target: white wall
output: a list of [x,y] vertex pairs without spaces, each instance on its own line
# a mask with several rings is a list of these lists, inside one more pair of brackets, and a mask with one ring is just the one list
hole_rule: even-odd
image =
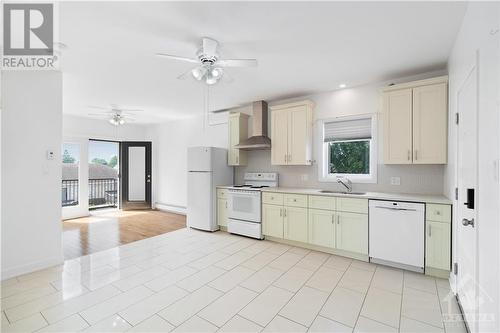
[[97,119],[93,119],[66,114],[63,115],[63,137],[78,137],[107,140],[122,141],[142,141],[148,139],[148,126],[144,125],[130,124],[126,124],[122,126],[114,126],[105,120]]
[[[500,6],[498,2],[484,3],[470,2],[448,63],[450,82],[450,122],[453,118],[458,109],[456,103],[458,90],[476,59],[476,51],[479,55],[479,73],[478,156],[479,175],[478,184],[478,195],[479,201],[477,207],[478,217],[477,221],[478,239],[478,276],[482,299],[479,303],[479,313],[495,316],[495,321],[479,321],[479,331],[484,332],[488,331],[495,332],[500,331],[499,317],[500,313],[499,303],[500,299],[500,277],[499,273],[500,251],[499,243],[500,233],[499,223],[500,219],[499,178],[498,171],[499,145],[499,107],[500,103],[499,70],[500,54],[499,50],[500,36],[499,28],[500,16]],[[450,126],[449,137],[449,163],[445,170],[445,191],[451,198],[456,185],[456,153],[457,131],[456,126]],[[454,213],[455,219],[453,227],[455,231],[459,225],[461,217]],[[454,239],[454,250],[457,245]],[[491,33],[496,30],[496,35]]]
[[[88,182],[83,180],[88,179],[88,145],[89,139],[96,139],[118,141],[151,141],[151,137],[147,125],[127,124],[120,126],[114,126],[104,119],[93,119],[66,114],[63,114],[63,142],[70,143],[77,143],[80,147],[80,152],[79,175],[80,179],[79,198],[88,198]],[[67,219],[85,216],[89,215],[88,200],[79,200],[79,204],[75,206],[62,207],[62,218]]]
[[202,110],[200,110],[200,116],[182,120],[165,123],[152,127],[152,132],[154,136],[153,147],[154,164],[153,165],[153,177],[157,180],[153,182],[155,189],[153,198],[158,208],[181,212],[185,212],[187,201],[187,148],[193,146],[210,146],[227,148],[228,142],[228,129],[227,124],[223,124],[203,127],[203,123]]
[[[53,71],[3,71],[2,76],[2,121],[1,126],[2,170],[2,202],[1,221],[2,233],[1,238],[2,260],[1,270],[3,279],[61,263],[63,259],[61,243],[61,169],[60,162],[62,115],[62,82],[61,73]],[[47,150],[55,151],[54,160],[47,160],[46,156]]]

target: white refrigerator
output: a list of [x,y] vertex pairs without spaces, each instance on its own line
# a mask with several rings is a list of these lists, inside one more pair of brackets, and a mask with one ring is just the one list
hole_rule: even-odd
[[214,231],[219,230],[216,217],[217,198],[216,193],[216,186],[221,185],[229,185],[233,184],[233,168],[227,165],[227,150],[222,148],[210,147],[188,147],[188,180],[187,203],[187,226],[192,228],[209,231]]

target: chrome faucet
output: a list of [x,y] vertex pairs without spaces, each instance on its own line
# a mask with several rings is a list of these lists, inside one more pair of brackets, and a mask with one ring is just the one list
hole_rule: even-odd
[[344,177],[338,177],[337,180],[337,182],[345,187],[347,191],[347,193],[351,193],[352,191],[352,183],[348,178]]

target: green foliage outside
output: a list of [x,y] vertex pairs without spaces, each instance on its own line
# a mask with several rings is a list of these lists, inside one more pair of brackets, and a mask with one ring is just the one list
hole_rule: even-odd
[[370,141],[364,141],[330,142],[329,144],[329,155],[330,159],[329,168],[329,173],[358,174],[369,174],[370,172],[369,168],[370,162],[369,160],[370,156]]
[[92,159],[91,163],[96,164],[98,164],[108,166],[112,168],[114,168],[117,164],[118,162],[116,154],[115,156],[111,157],[109,161],[107,161],[104,159],[100,158],[96,158]]
[[70,164],[75,163],[75,158],[70,155],[68,151],[69,150],[64,150],[62,157],[62,162],[64,163],[68,163]]
[[110,161],[108,162],[108,166],[111,166],[109,167],[115,168],[118,162],[116,154],[115,156],[111,157]]

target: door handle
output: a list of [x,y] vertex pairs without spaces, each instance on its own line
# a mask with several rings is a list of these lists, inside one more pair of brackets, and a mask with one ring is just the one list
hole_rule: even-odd
[[473,227],[473,229],[475,225],[475,221],[474,218],[469,219],[463,218],[462,223],[463,226],[469,226],[469,225]]

